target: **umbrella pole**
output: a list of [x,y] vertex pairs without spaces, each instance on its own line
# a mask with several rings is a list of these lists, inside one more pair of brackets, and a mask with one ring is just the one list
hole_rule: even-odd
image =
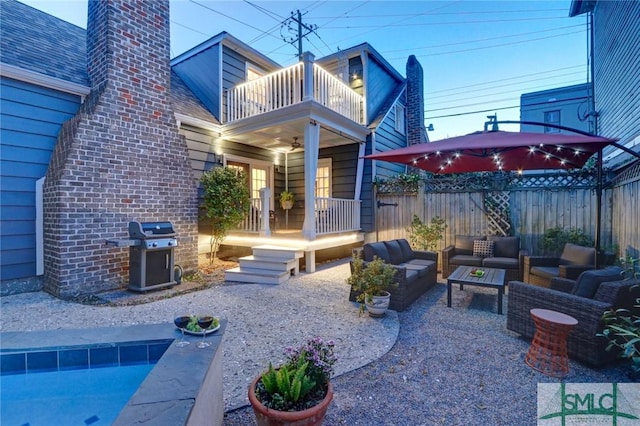
[[595,266],[597,270],[599,266],[601,255],[601,215],[602,193],[602,170],[603,166],[602,155],[602,149],[598,150],[597,165],[597,172],[596,195],[596,219],[595,242],[596,255],[595,260]]

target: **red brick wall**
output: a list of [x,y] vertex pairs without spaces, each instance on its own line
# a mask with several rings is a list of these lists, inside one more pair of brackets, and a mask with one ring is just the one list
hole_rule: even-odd
[[128,238],[127,226],[129,221],[172,221],[178,236],[179,246],[176,250],[176,261],[187,270],[197,267],[197,185],[188,158],[186,142],[179,133],[168,95],[170,89],[169,42],[169,1],[90,0],[89,7],[87,44],[89,72],[92,90],[77,116],[63,126],[47,172],[44,192],[45,230],[45,289],[58,296],[69,297],[125,287],[128,281],[128,249],[106,247],[106,239]]
[[426,135],[426,131],[424,127],[424,108],[423,71],[422,67],[413,54],[408,59],[406,67],[407,85],[407,106],[406,110],[407,126],[407,135],[409,145],[427,142]]

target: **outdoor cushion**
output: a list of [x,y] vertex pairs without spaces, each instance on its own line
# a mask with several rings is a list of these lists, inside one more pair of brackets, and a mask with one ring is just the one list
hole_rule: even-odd
[[474,240],[483,240],[486,238],[483,236],[475,236],[455,235],[455,244],[456,254],[467,255],[473,255],[473,248]]
[[405,260],[411,260],[415,258],[415,255],[409,243],[406,239],[398,239],[397,241],[401,248],[404,261]]
[[403,262],[404,258],[402,252],[402,250],[399,244],[396,240],[389,241],[383,241],[389,255],[390,263],[397,265]]
[[517,258],[503,257],[492,257],[490,258],[484,258],[482,266],[490,268],[511,269],[519,269],[519,261]]
[[417,270],[408,269],[407,267],[406,272],[406,278],[408,282],[410,282],[416,279],[420,276]]
[[622,270],[620,267],[610,267],[605,269],[584,271],[578,278],[574,287],[572,294],[583,297],[589,298],[593,298],[595,295],[602,282],[613,281],[619,280],[622,278],[621,274]]
[[559,260],[559,265],[590,265],[595,264],[595,249],[591,247],[585,247],[570,243],[566,243]]
[[520,238],[516,236],[510,236],[506,237],[500,236],[489,236],[488,240],[494,242],[494,257],[514,258],[518,258],[519,254],[520,246]]
[[493,257],[494,251],[494,241],[478,240],[474,240],[473,247],[473,256],[484,258],[489,257]]
[[385,245],[383,242],[372,242],[364,245],[363,250],[363,259],[366,261],[370,261],[374,260],[374,256],[376,256],[382,260],[387,263],[391,263],[389,254]]
[[470,255],[457,255],[449,259],[449,263],[452,265],[478,266],[482,266],[483,258],[477,257]]
[[530,274],[533,275],[545,278],[549,280],[555,277],[559,276],[559,268],[552,266],[534,266],[530,268]]
[[403,263],[398,265],[398,266],[406,268],[408,272],[409,270],[417,272],[419,277],[424,277],[428,272],[428,268],[424,266],[415,264],[405,263]]
[[419,268],[425,273],[420,275],[421,276],[425,275],[429,272],[437,268],[436,262],[430,260],[420,259],[414,259],[406,262],[401,265],[407,267],[411,266],[413,268]]

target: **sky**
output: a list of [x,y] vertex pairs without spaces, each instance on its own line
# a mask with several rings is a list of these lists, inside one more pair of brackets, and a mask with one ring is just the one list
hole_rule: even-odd
[[[431,141],[482,130],[488,115],[497,114],[499,120],[519,120],[520,94],[588,82],[587,28],[586,15],[568,18],[570,0],[541,1],[531,0],[489,1],[478,0],[462,1],[381,1],[253,1],[171,0],[171,56],[175,57],[222,31],[227,32],[284,66],[297,62],[297,44],[286,42],[297,35],[289,31],[286,20],[300,11],[303,23],[314,29],[303,40],[303,50],[311,52],[318,58],[367,41],[404,77],[408,57],[414,54],[424,69],[425,107],[425,125],[433,124],[434,130],[428,132]],[[87,0],[20,0],[26,4],[86,29]],[[505,130],[519,131],[519,126],[500,126]]]

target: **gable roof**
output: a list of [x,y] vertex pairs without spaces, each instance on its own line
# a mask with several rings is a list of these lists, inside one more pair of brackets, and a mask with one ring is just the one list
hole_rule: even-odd
[[86,64],[86,30],[47,14],[29,6],[13,0],[1,0],[0,5],[0,63],[9,65],[81,85],[88,86],[89,82]]
[[342,56],[359,53],[361,51],[365,51],[389,73],[400,82],[404,81],[405,79],[387,60],[368,43],[366,42],[337,52],[318,59],[315,61],[319,63],[325,63],[337,60]]
[[[30,75],[35,73],[88,87],[90,83],[87,70],[86,41],[86,30],[60,19],[14,0],[0,0],[0,62],[5,66],[28,71]],[[219,124],[218,120],[214,117],[176,74],[171,72],[171,82],[170,99],[175,112],[214,124]],[[30,78],[30,82],[36,82],[35,78]]]

